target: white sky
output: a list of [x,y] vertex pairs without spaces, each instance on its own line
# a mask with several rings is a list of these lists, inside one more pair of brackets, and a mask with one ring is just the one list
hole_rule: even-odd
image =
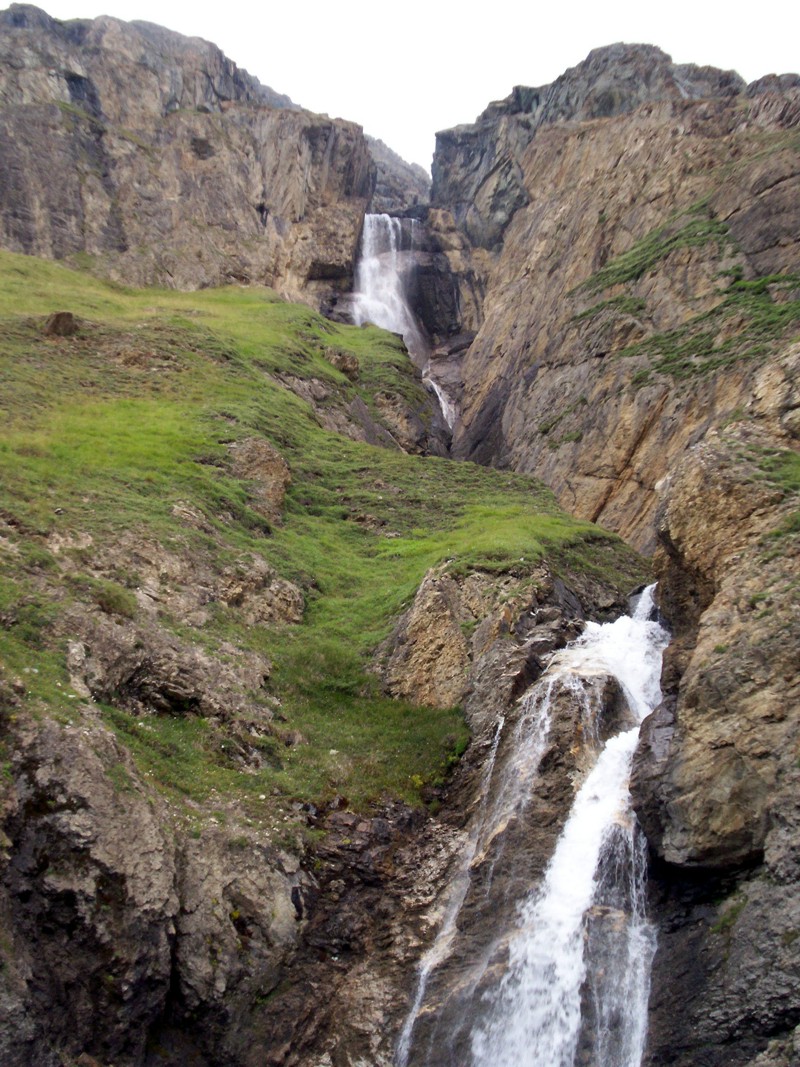
[[40,0],[39,5],[59,20],[108,14],[127,20],[142,19],[215,42],[236,64],[307,109],[354,120],[405,158],[429,168],[436,131],[473,120],[490,101],[506,97],[514,85],[543,86],[585,57],[591,49],[618,41],[655,43],[679,62],[736,69],[748,82],[768,73],[800,72],[800,1],[776,0],[761,4],[699,0],[621,0],[552,2],[536,7],[528,0],[401,0],[390,3],[380,0],[284,0],[259,6],[243,0],[203,3],[187,0]]

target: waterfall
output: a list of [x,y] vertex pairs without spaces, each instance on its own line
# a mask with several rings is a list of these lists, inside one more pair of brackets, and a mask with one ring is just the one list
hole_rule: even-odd
[[386,214],[366,214],[364,223],[353,297],[353,319],[357,326],[368,322],[401,335],[413,360],[422,370],[424,384],[428,385],[437,397],[446,423],[452,429],[456,415],[455,405],[441,387],[429,375],[429,343],[410,306],[409,286],[414,270],[414,253],[419,244],[419,222],[414,219],[393,217]]
[[356,273],[353,314],[356,325],[370,322],[380,327],[402,335],[410,354],[419,362],[427,358],[427,343],[408,302],[407,287],[407,276],[410,272],[408,252],[414,251],[416,220],[393,217],[386,214],[366,214],[364,222],[360,255]]
[[[653,607],[653,586],[643,593],[633,614],[609,624],[588,624],[581,638],[554,656],[547,671],[524,698],[505,762],[498,760],[496,738],[481,784],[481,801],[439,935],[420,965],[415,1002],[402,1031],[396,1057],[397,1067],[467,1067],[573,1067],[578,1062],[596,1067],[639,1067],[644,1050],[650,969],[656,938],[645,912],[646,853],[630,804],[628,780],[640,722],[658,702],[661,655],[668,639],[663,627],[649,620]],[[555,849],[538,885],[526,880],[526,855],[512,856],[507,830],[523,819],[536,788],[559,700],[576,713],[584,743],[583,777]],[[495,929],[487,942],[475,950],[459,945],[459,913],[472,892],[472,914],[481,909]],[[603,716],[603,682],[613,677],[625,703],[622,723],[612,737]],[[438,992],[430,994],[437,968],[442,970]],[[496,865],[504,867],[500,885],[494,886]]]

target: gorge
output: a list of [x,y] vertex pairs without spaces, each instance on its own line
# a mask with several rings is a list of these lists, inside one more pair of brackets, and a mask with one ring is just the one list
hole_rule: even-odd
[[[240,70],[210,43],[111,17],[64,22],[17,3],[0,14],[0,318],[3,322],[0,471],[0,1060],[14,1067],[470,1065],[541,1063],[549,1067],[792,1067],[800,1061],[800,617],[797,610],[800,467],[800,76],[785,74],[746,84],[733,72],[677,64],[649,44],[601,47],[549,86],[516,88],[470,124],[438,133],[431,183],[351,122],[310,114]],[[629,595],[656,580],[657,617],[647,591],[629,618]]]

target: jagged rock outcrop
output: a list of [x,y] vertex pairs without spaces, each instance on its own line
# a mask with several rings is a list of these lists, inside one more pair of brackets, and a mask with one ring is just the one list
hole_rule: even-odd
[[506,100],[491,104],[473,124],[438,133],[433,166],[432,204],[451,210],[457,225],[476,247],[493,248],[501,244],[504,231],[517,209],[529,203],[532,195],[526,184],[521,157],[537,130],[544,125],[608,118],[630,112],[647,101],[732,97],[745,89],[745,83],[735,72],[691,65],[675,66],[667,55],[654,46],[617,44],[592,51],[584,62],[562,74],[553,84],[537,88],[516,87]]
[[[507,101],[490,107],[475,125],[439,134],[429,225],[448,257],[458,285],[463,324],[479,331],[460,361],[464,400],[454,439],[455,455],[536,473],[549,483],[568,509],[618,530],[640,548],[652,549],[657,484],[690,442],[749,402],[759,365],[797,335],[798,197],[800,166],[793,138],[800,116],[797,79],[765,80],[746,89],[736,74],[675,66],[658,50],[633,45],[601,49],[549,87],[515,91]],[[775,273],[787,276],[784,281],[757,283]]]
[[376,165],[376,183],[370,206],[371,213],[409,214],[427,204],[430,196],[431,179],[425,170],[417,164],[408,164],[379,139],[368,136],[367,141],[371,155]]
[[[126,750],[87,708],[73,706],[71,723],[3,722],[3,742],[13,741],[14,754],[2,792],[3,854],[0,863],[0,909],[3,919],[0,1040],[3,1062],[12,1067],[56,1067],[89,1056],[98,1061],[140,1065],[160,1040],[169,1047],[171,1020],[204,1018],[204,1026],[187,1025],[181,1053],[203,1054],[209,1063],[241,1055],[241,1045],[253,1031],[253,1005],[278,985],[281,966],[303,929],[295,902],[309,881],[294,860],[240,827],[236,835],[209,827],[195,838],[172,819],[164,802],[145,784]],[[153,1045],[153,1029],[157,1022],[163,1029]]]
[[27,5],[13,5],[0,15],[0,133],[5,147],[0,164],[0,244],[15,251],[91,264],[100,274],[135,284],[159,284],[186,289],[248,280],[272,286],[286,296],[329,308],[351,284],[363,214],[375,186],[375,166],[361,129],[354,124],[304,112],[239,69],[214,46],[146,23],[125,23],[111,17],[60,22]]

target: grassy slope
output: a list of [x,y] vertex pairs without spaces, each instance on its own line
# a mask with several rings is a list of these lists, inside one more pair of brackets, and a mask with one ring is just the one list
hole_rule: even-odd
[[[202,801],[214,791],[253,800],[267,790],[309,800],[340,790],[358,804],[387,791],[415,801],[422,783],[436,779],[467,738],[458,710],[437,712],[387,700],[365,669],[370,652],[387,634],[428,568],[449,559],[452,569],[526,570],[547,551],[579,567],[593,567],[593,543],[603,540],[606,559],[615,539],[562,514],[548,493],[527,477],[370,447],[322,430],[311,408],[276,380],[279,373],[322,379],[346,402],[359,393],[369,407],[377,389],[391,389],[413,403],[422,399],[401,344],[382,331],[333,325],[307,308],[280,302],[270,291],[237,287],[191,294],[123,289],[33,258],[0,253],[0,519],[0,657],[9,675],[22,675],[37,713],[74,719],[80,704],[69,694],[63,644],[54,635],[53,622],[76,598],[118,616],[136,616],[136,570],[97,571],[90,552],[72,552],[70,576],[47,548],[48,535],[90,533],[97,547],[131,531],[221,569],[254,551],[303,589],[308,607],[302,625],[246,628],[233,610],[217,603],[207,626],[192,630],[177,618],[160,621],[214,651],[224,641],[266,653],[274,663],[272,685],[289,727],[301,731],[306,743],[272,752],[268,767],[247,774],[227,759],[221,728],[194,717],[152,716],[143,724],[113,706],[101,710],[153,780],[174,794]],[[283,523],[272,530],[250,506],[248,487],[228,470],[226,443],[261,434],[282,452],[293,473]],[[44,315],[67,308],[83,320],[79,335],[64,340],[42,336]],[[357,354],[361,376],[353,385],[323,358],[328,346]],[[207,519],[205,531],[185,526],[171,511],[176,501],[187,501]],[[611,555],[630,575],[631,557],[621,545]]]

